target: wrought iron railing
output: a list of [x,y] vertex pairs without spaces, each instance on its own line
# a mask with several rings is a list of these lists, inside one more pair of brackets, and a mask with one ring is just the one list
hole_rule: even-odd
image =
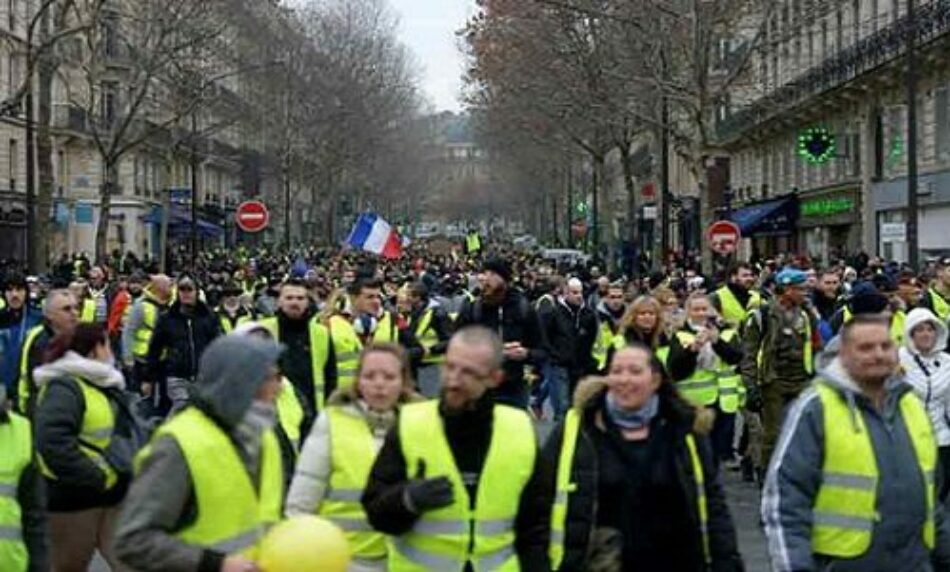
[[937,0],[921,5],[916,9],[913,23],[906,15],[853,45],[828,58],[785,85],[732,114],[716,125],[716,137],[723,144],[736,138],[749,129],[779,115],[810,97],[840,86],[895,59],[905,52],[909,30],[913,32],[916,44],[921,47],[950,31],[950,0]]

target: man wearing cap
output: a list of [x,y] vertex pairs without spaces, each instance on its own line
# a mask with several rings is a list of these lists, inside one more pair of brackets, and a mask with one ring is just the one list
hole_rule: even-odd
[[511,286],[512,272],[507,262],[500,258],[491,258],[482,265],[482,289],[478,299],[463,304],[455,326],[460,329],[470,325],[482,325],[497,333],[503,341],[504,353],[504,381],[493,391],[498,402],[526,409],[528,404],[528,390],[524,377],[525,366],[542,364],[547,356],[547,346],[537,313],[523,295]]
[[921,306],[930,310],[943,322],[946,323],[950,320],[950,258],[943,258],[938,262],[937,269],[937,274],[930,287],[924,295],[921,301]]
[[763,430],[761,459],[756,463],[760,476],[770,457],[778,438],[784,412],[788,404],[794,401],[811,380],[814,370],[814,358],[818,337],[817,322],[812,314],[805,309],[807,276],[804,271],[786,267],[775,276],[776,299],[751,313],[746,322],[743,338],[744,352],[740,367],[744,382],[749,392],[749,408],[760,412]]
[[221,334],[220,323],[210,308],[199,300],[197,281],[189,274],[182,274],[176,281],[178,298],[164,315],[159,318],[150,341],[147,359],[146,383],[142,385],[142,393],[153,396],[153,403],[159,413],[178,411],[187,404],[198,367],[199,361],[206,347]]

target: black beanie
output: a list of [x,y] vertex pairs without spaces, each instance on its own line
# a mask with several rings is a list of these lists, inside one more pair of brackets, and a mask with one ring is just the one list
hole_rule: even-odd
[[490,271],[499,275],[506,283],[510,283],[512,278],[512,272],[510,266],[503,258],[494,257],[487,260],[483,263],[482,270],[484,272]]

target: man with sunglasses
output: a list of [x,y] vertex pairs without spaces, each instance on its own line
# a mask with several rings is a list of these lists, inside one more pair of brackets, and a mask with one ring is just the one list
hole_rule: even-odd
[[147,361],[146,382],[142,384],[142,394],[152,398],[154,407],[161,414],[177,411],[187,405],[198,367],[199,361],[204,351],[221,332],[220,321],[210,307],[199,299],[198,282],[188,273],[179,276],[176,282],[177,298],[168,311],[159,318],[150,342]]

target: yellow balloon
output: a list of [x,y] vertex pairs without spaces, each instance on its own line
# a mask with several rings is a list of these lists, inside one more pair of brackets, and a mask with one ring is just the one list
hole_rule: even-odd
[[272,527],[261,543],[258,562],[263,572],[345,572],[350,561],[349,545],[342,530],[330,521],[314,516],[297,516],[281,522]]

